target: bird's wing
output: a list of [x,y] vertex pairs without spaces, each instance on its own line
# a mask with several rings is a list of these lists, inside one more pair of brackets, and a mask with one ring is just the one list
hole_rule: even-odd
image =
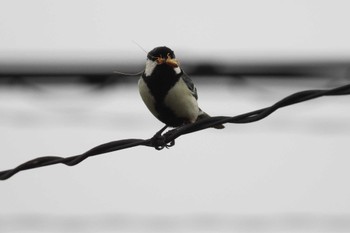
[[190,78],[186,73],[183,73],[182,76],[182,78],[186,84],[188,88],[192,93],[192,94],[195,98],[197,101],[198,97],[197,90],[194,84]]

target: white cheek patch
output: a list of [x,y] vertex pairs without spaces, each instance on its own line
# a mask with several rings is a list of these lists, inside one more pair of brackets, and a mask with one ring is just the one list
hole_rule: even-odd
[[145,70],[145,74],[146,76],[150,76],[153,72],[153,71],[157,65],[157,62],[147,59],[146,62]]
[[175,74],[180,74],[181,73],[181,69],[179,67],[175,67],[177,68],[174,68],[174,71],[177,73]]

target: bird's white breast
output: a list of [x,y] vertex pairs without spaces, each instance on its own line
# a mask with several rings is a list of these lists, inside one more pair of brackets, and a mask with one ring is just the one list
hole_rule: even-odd
[[195,122],[197,118],[199,113],[199,109],[197,101],[193,95],[192,94],[191,90],[189,90],[185,82],[180,78],[178,82],[169,90],[164,100],[165,105],[171,109],[175,114],[178,117],[188,119],[191,123]]
[[143,79],[144,78],[140,78],[138,84],[140,94],[142,99],[147,107],[151,112],[154,116],[158,117],[158,115],[155,109],[155,100],[150,91],[147,85]]

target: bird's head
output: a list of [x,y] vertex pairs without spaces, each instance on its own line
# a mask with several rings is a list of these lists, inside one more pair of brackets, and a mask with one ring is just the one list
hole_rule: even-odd
[[147,76],[151,75],[154,69],[158,66],[160,66],[164,68],[167,67],[174,70],[177,74],[178,73],[180,72],[179,63],[177,59],[175,57],[174,51],[173,51],[169,48],[165,46],[161,46],[163,47],[157,47],[150,51],[147,55],[146,68],[145,72]]
[[178,67],[179,66],[178,62],[175,58],[175,54],[174,53],[170,48],[164,46],[162,47],[157,47],[152,50],[147,54],[147,58],[152,61],[156,62],[159,65],[165,64],[174,68]]

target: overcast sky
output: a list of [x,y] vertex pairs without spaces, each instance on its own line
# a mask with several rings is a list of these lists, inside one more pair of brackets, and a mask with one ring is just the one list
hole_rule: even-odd
[[189,54],[193,56],[201,54],[242,58],[288,57],[292,56],[303,57],[314,57],[318,55],[330,57],[350,57],[350,34],[348,29],[350,20],[349,7],[350,1],[320,1],[316,0],[300,1],[275,0],[255,1],[213,1],[207,2],[176,0],[178,1],[145,1],[129,0],[124,2],[109,0],[100,1],[92,0],[59,1],[55,0],[1,0],[0,5],[0,58],[4,59],[24,55],[29,51],[33,54],[71,53],[78,57],[82,53],[96,52],[112,55],[123,49],[125,57],[139,56],[144,52],[131,41],[136,41],[148,51],[158,45],[166,45],[183,54]]

